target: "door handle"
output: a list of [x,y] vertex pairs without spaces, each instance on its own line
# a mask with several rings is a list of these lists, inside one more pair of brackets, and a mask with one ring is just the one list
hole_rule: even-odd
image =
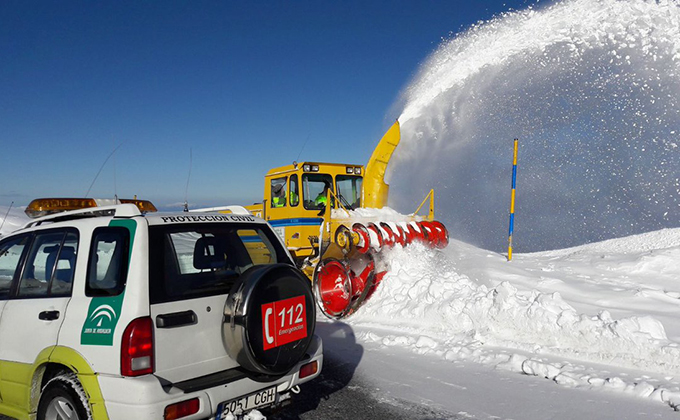
[[40,312],[38,318],[41,320],[45,320],[49,321],[56,320],[59,318],[60,312],[55,310],[51,311],[46,311]]
[[191,310],[188,311],[164,314],[158,315],[156,318],[156,328],[172,328],[184,326],[189,325],[193,325],[197,323],[197,316],[195,312]]

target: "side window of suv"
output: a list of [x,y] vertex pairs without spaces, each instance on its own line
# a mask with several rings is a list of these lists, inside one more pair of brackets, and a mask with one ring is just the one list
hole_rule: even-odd
[[0,300],[5,299],[9,296],[14,278],[18,275],[19,263],[29,241],[30,235],[23,235],[0,243]]
[[127,275],[130,237],[128,229],[120,227],[104,227],[95,229],[91,245],[86,286],[86,296],[115,296],[123,292]]
[[29,252],[19,286],[19,297],[26,297],[68,296],[71,294],[78,244],[78,237],[75,232],[59,230],[55,231],[41,232],[36,234]]

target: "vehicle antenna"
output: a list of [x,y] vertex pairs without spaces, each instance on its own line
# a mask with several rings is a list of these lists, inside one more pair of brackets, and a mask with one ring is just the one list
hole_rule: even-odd
[[[116,163],[115,154],[113,157],[113,170],[114,190],[114,198],[116,199],[116,203],[118,199],[117,191],[117,187],[116,168]],[[115,146],[115,140],[112,135],[112,142]]]
[[93,180],[85,195],[85,197],[89,196],[90,191],[104,167],[113,154],[122,146],[122,142],[109,154],[99,169],[99,170]]
[[192,164],[192,148],[190,148],[190,160],[189,169],[186,186],[185,193],[184,208],[184,212],[188,212],[189,211],[188,204],[188,191],[190,178],[191,174]]
[[310,135],[308,135],[297,157],[294,161],[294,165],[297,166],[297,162],[298,162],[301,155],[307,143],[310,138]]
[[[12,201],[6,213],[4,218],[3,219],[2,224],[0,224],[0,232],[2,231],[2,227],[3,227],[9,213],[13,205],[13,201]],[[1,232],[0,234],[1,236]]]

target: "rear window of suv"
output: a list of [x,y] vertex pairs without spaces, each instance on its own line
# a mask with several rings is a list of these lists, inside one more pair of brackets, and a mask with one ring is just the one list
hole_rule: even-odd
[[230,224],[187,224],[185,225],[159,226],[150,226],[149,260],[150,298],[152,304],[230,293],[233,284],[245,271],[254,266],[290,262],[281,244],[270,229],[250,225]]

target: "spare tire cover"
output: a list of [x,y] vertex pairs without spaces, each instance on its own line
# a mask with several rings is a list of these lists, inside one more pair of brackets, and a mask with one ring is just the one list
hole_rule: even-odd
[[310,281],[294,266],[283,264],[252,267],[243,273],[235,284],[227,300],[224,311],[223,338],[227,353],[243,367],[255,373],[271,375],[281,375],[289,372],[305,355],[313,336],[316,318],[314,301]]

